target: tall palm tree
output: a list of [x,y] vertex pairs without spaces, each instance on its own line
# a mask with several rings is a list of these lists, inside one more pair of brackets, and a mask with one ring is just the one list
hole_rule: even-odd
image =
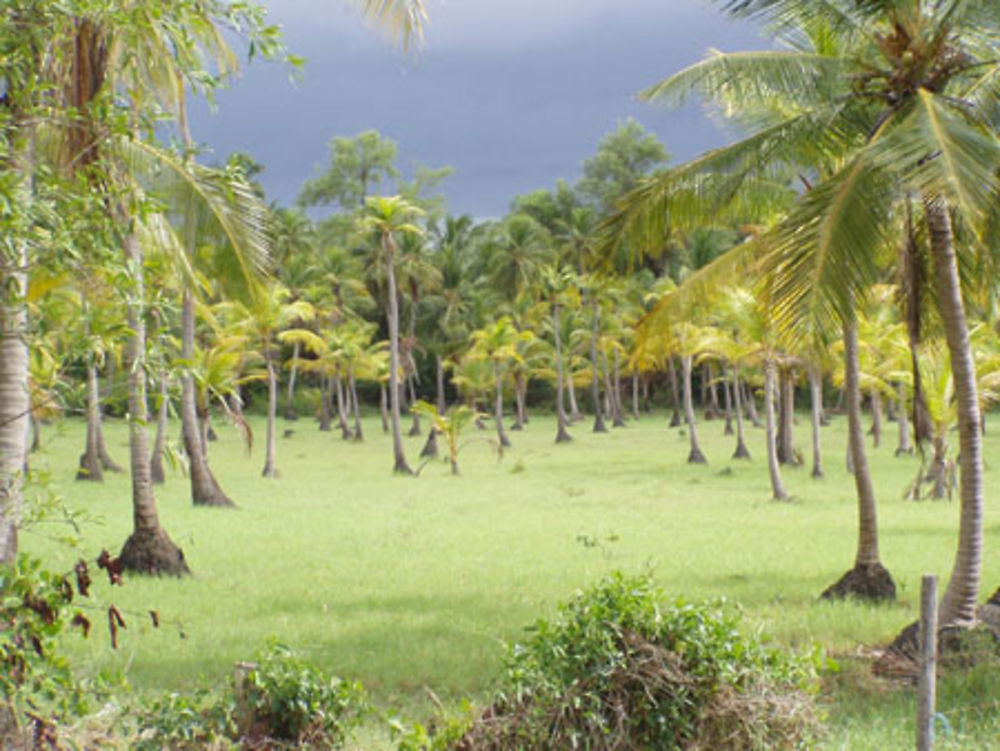
[[[912,196],[920,194],[936,302],[945,332],[956,385],[961,451],[961,510],[956,557],[939,610],[942,623],[973,621],[981,575],[983,527],[983,466],[977,386],[958,262],[959,251],[972,254],[992,241],[1000,162],[995,103],[1000,95],[1000,65],[994,52],[1000,42],[1000,22],[992,3],[974,0],[928,3],[917,0],[823,0],[731,0],[725,7],[734,15],[754,17],[768,24],[789,46],[788,50],[717,55],[674,76],[647,92],[650,98],[681,100],[696,91],[747,115],[751,135],[736,144],[714,151],[636,189],[616,219],[617,227],[663,225],[665,213],[677,201],[682,183],[699,184],[694,200],[718,206],[765,184],[784,165],[822,175],[773,231],[765,269],[775,277],[775,307],[786,325],[847,323],[877,277],[879,259]],[[974,234],[987,235],[988,242],[959,248],[953,223],[956,218]],[[779,97],[787,106],[760,116]]]
[[399,303],[396,273],[398,246],[397,236],[408,234],[420,234],[424,231],[414,223],[425,212],[398,196],[387,197],[371,197],[366,200],[364,209],[358,221],[359,229],[375,237],[374,253],[380,256],[381,263],[385,268],[387,292],[386,311],[389,329],[390,355],[390,379],[389,389],[391,422],[393,437],[394,462],[393,471],[400,474],[414,474],[406,460],[400,426],[400,358]]

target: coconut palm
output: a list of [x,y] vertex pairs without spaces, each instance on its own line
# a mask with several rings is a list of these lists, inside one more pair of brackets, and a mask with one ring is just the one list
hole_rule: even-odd
[[493,376],[493,387],[495,392],[494,405],[494,417],[498,441],[501,447],[507,448],[511,445],[503,425],[503,397],[504,379],[509,364],[523,359],[517,349],[520,343],[532,340],[533,334],[529,331],[519,331],[509,316],[504,316],[493,323],[473,332],[471,338],[472,348],[470,354],[473,359],[480,359],[490,363]]
[[[993,232],[1000,154],[995,132],[1000,70],[995,51],[1000,39],[1000,22],[991,3],[973,0],[932,3],[909,0],[848,1],[750,0],[727,3],[729,13],[762,19],[790,46],[786,50],[713,56],[649,90],[648,97],[681,100],[695,91],[747,115],[752,134],[734,145],[712,152],[636,189],[617,218],[618,227],[661,227],[681,193],[707,208],[751,192],[787,164],[818,177],[773,233],[766,268],[775,277],[774,299],[784,325],[850,323],[856,306],[865,299],[870,284],[877,280],[878,263],[911,196],[920,195],[938,309],[944,326],[956,384],[962,464],[961,481],[962,507],[955,563],[939,609],[942,623],[973,621],[982,565],[983,468],[976,379],[957,255],[991,245],[957,246],[955,221],[975,232]],[[760,116],[778,98],[786,105]]]
[[400,402],[399,387],[401,383],[399,319],[399,304],[396,271],[398,248],[397,237],[407,234],[420,234],[424,231],[413,222],[423,215],[423,211],[398,196],[368,198],[358,222],[359,229],[375,237],[375,244],[372,250],[385,268],[387,292],[386,311],[389,329],[390,353],[390,384],[389,389],[394,458],[393,472],[404,474],[414,474],[405,457],[400,426]]

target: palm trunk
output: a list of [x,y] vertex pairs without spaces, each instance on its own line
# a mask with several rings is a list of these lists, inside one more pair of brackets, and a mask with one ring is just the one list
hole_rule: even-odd
[[332,430],[331,397],[331,377],[325,374],[321,374],[320,378],[321,382],[321,395],[319,421],[319,431],[328,432]]
[[965,312],[948,208],[942,199],[927,199],[926,211],[937,290],[938,305],[950,354],[958,414],[961,466],[960,478],[961,508],[958,548],[951,577],[940,606],[939,623],[974,622],[976,603],[981,581],[984,504],[982,442],[975,367]]
[[778,457],[777,446],[775,403],[775,396],[777,376],[775,361],[769,357],[765,362],[765,387],[764,400],[765,422],[768,465],[773,499],[777,501],[785,501],[789,497],[783,485]]
[[439,352],[435,354],[436,378],[436,404],[439,414],[445,414],[446,408],[445,382],[444,375],[443,359]]
[[598,304],[595,300],[592,304],[592,333],[590,347],[592,377],[591,384],[591,395],[595,417],[592,432],[607,432],[600,400],[600,389],[599,385],[600,373],[597,352],[597,347],[600,321]]
[[163,484],[165,480],[165,470],[163,460],[168,418],[169,402],[168,385],[166,371],[160,370],[159,381],[160,395],[158,409],[157,429],[150,461],[150,471],[151,481],[155,484]]
[[384,383],[380,383],[380,407],[381,425],[384,434],[390,431],[390,424],[387,403],[388,399],[386,386]]
[[515,374],[515,421],[511,429],[518,431],[522,431],[525,423],[524,403],[525,399],[525,387],[523,375],[519,370]]
[[799,464],[794,445],[794,378],[790,369],[781,371],[778,383],[780,391],[778,397],[779,401],[778,450],[778,458],[781,463],[795,466]]
[[350,392],[354,419],[354,440],[361,443],[364,439],[363,430],[361,420],[359,403],[356,386],[356,382],[352,365],[348,367],[348,384]]
[[745,439],[744,424],[738,362],[734,362],[732,374],[732,390],[735,405],[734,410],[736,425],[737,445],[732,458],[735,459],[751,459],[750,454],[745,443]]
[[387,292],[388,300],[387,307],[390,342],[390,376],[389,389],[391,424],[393,436],[394,465],[393,472],[412,475],[414,473],[405,458],[400,425],[401,418],[400,414],[399,373],[399,318],[397,290],[394,263],[394,242],[389,234],[385,238],[387,284],[388,288]]
[[882,424],[882,404],[881,395],[877,390],[873,390],[871,394],[872,422],[870,432],[873,438],[874,447],[878,448],[881,442]]
[[297,368],[300,351],[300,344],[297,340],[293,345],[292,365],[290,370],[288,387],[286,398],[286,405],[284,413],[284,419],[290,421],[298,420],[298,416],[294,406],[294,397],[297,375]]
[[[231,506],[235,505],[220,487],[209,466],[204,443],[199,427],[194,378],[188,373],[181,376],[181,417],[183,442],[188,457],[192,499],[193,505],[214,506]],[[182,327],[181,358],[187,362],[192,362],[194,357],[195,325],[195,317],[193,296],[190,290],[184,290],[182,302]]]
[[689,438],[690,448],[688,463],[706,463],[707,460],[698,443],[695,424],[695,416],[692,391],[692,373],[693,359],[690,355],[682,357],[684,411]]
[[[278,471],[276,467],[276,419],[278,396],[278,389],[277,376],[270,351],[265,354],[268,380],[268,406],[265,449],[265,462],[262,472],[262,476],[268,478],[274,478],[278,476]],[[270,342],[266,342],[264,346],[270,348]]]
[[128,379],[129,435],[133,512],[133,532],[124,544],[119,557],[123,568],[140,573],[164,573],[178,575],[190,572],[183,553],[171,540],[159,523],[150,474],[148,439],[146,429],[147,413],[146,377],[143,362],[145,357],[146,341],[144,313],[144,287],[142,255],[137,236],[131,231],[125,240],[126,268],[133,271],[133,284],[127,306],[127,321],[132,334],[125,347],[125,362]]
[[748,382],[744,382],[743,386],[745,390],[745,401],[747,417],[750,419],[753,426],[758,428],[763,427],[757,411],[755,399],[753,392]]
[[98,448],[98,428],[100,421],[100,397],[97,368],[91,355],[88,359],[87,372],[87,419],[85,451],[80,457],[76,480],[80,481],[103,482],[103,471]]
[[504,430],[503,423],[503,387],[502,378],[503,374],[502,369],[499,363],[495,363],[495,387],[496,391],[494,415],[499,444],[503,447],[510,447],[510,442]]
[[809,378],[811,397],[811,414],[812,448],[813,460],[811,476],[817,478],[823,478],[821,436],[822,414],[823,410],[822,403],[822,395],[823,391],[822,376],[818,368],[812,366],[809,370]]
[[[421,431],[420,418],[419,414],[411,411],[412,423],[407,435],[414,437],[421,435]],[[415,386],[415,377],[411,374],[407,379],[407,383],[409,390],[409,401],[410,407],[417,402],[417,396]]]
[[564,404],[564,382],[560,322],[562,307],[558,304],[554,304],[552,308],[552,318],[555,350],[556,384],[557,430],[556,443],[564,443],[572,440],[567,429],[567,417]]
[[[30,418],[29,377],[29,357],[26,339],[28,319],[26,306],[28,257],[26,244],[18,242],[14,257],[0,267],[0,564],[15,565],[18,549],[18,530],[23,502],[23,486]],[[14,187],[15,198],[28,207],[32,197],[30,178],[34,167],[33,136],[29,135],[20,143],[14,143],[12,158],[7,166],[17,182]],[[22,138],[28,127],[14,123],[11,127],[14,134],[20,129]]]
[[338,425],[341,431],[343,440],[350,440],[352,436],[348,421],[348,412],[344,390],[343,379],[339,371],[334,377],[334,381],[337,411],[338,415]]
[[620,367],[620,354],[616,347],[614,351],[612,400],[613,404],[613,427],[623,427],[626,425],[624,417],[624,412],[622,400],[622,391]]
[[897,391],[899,399],[896,415],[898,424],[898,445],[894,455],[898,457],[902,455],[912,454],[914,450],[911,441],[910,427],[908,413],[906,406],[904,388],[901,384],[897,386]]
[[825,598],[841,598],[852,595],[871,600],[895,600],[896,588],[891,576],[880,562],[876,504],[865,448],[861,406],[860,369],[858,354],[857,321],[853,317],[843,324],[845,367],[845,391],[848,421],[848,441],[852,458],[858,502],[858,545],[854,567],[821,595]]
[[567,366],[566,381],[566,388],[568,396],[570,408],[570,412],[569,417],[570,421],[575,422],[583,419],[576,396],[575,386],[571,369]]
[[630,379],[631,383],[632,403],[632,415],[635,420],[640,420],[640,379],[638,374],[633,374]]
[[[115,473],[123,473],[124,469],[109,455],[104,437],[100,404],[98,401],[98,413],[95,425],[96,444],[98,457],[103,469]],[[95,379],[99,379],[95,368]]]
[[711,419],[715,419],[720,415],[721,411],[718,397],[717,386],[715,380],[713,363],[707,363],[705,372],[706,376],[707,393],[709,400],[709,407],[708,411],[711,415]]
[[681,400],[678,388],[675,361],[674,356],[668,356],[670,390],[672,399],[672,413],[669,425],[671,427],[676,427],[682,424],[682,419],[680,411]]

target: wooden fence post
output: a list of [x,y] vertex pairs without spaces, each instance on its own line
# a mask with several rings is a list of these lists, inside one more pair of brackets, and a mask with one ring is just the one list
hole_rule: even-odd
[[932,575],[924,575],[922,579],[921,596],[921,612],[919,634],[919,662],[917,751],[932,751],[934,743],[934,727],[936,680],[937,642],[937,577]]

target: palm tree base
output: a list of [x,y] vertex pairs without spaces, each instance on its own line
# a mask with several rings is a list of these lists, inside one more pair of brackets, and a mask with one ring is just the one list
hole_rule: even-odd
[[751,459],[751,455],[748,449],[743,441],[740,441],[737,446],[732,457],[734,459],[742,459],[749,460]]
[[432,427],[420,455],[423,458],[430,458],[437,457],[439,454],[437,439],[437,431]]
[[824,475],[822,468],[818,465],[814,465],[811,473],[811,477],[815,479],[823,479]]
[[564,428],[560,427],[555,440],[555,443],[559,444],[562,443],[567,443],[572,441],[572,436]]
[[[996,645],[1000,640],[1000,607],[990,604],[978,608],[977,621],[973,623],[949,623],[939,628],[937,634],[939,660],[958,659],[964,666],[982,659],[994,659]],[[878,676],[916,680],[920,670],[920,622],[913,622],[903,629],[886,649],[884,655],[873,665],[873,672]],[[981,644],[989,644],[991,648],[983,649]]]
[[406,475],[411,476],[415,474],[411,467],[403,460],[397,460],[393,469],[393,473],[399,475]]
[[682,419],[678,411],[674,410],[672,414],[671,419],[669,423],[669,427],[673,428],[678,427],[683,423]]
[[592,432],[597,433],[603,433],[608,432],[604,421],[602,416],[598,415],[595,419],[594,426],[593,424]]
[[79,463],[79,467],[75,479],[78,481],[103,482],[103,468],[96,453],[88,451],[81,455]]
[[701,450],[697,447],[691,449],[687,461],[688,463],[699,464],[707,464],[707,459]]
[[880,562],[871,564],[857,564],[834,584],[826,589],[821,595],[820,599],[844,599],[851,597],[873,602],[894,601],[896,597],[896,586],[888,570]]
[[134,532],[128,539],[121,550],[119,561],[123,570],[144,574],[181,576],[190,573],[183,552],[160,527],[152,532]]

